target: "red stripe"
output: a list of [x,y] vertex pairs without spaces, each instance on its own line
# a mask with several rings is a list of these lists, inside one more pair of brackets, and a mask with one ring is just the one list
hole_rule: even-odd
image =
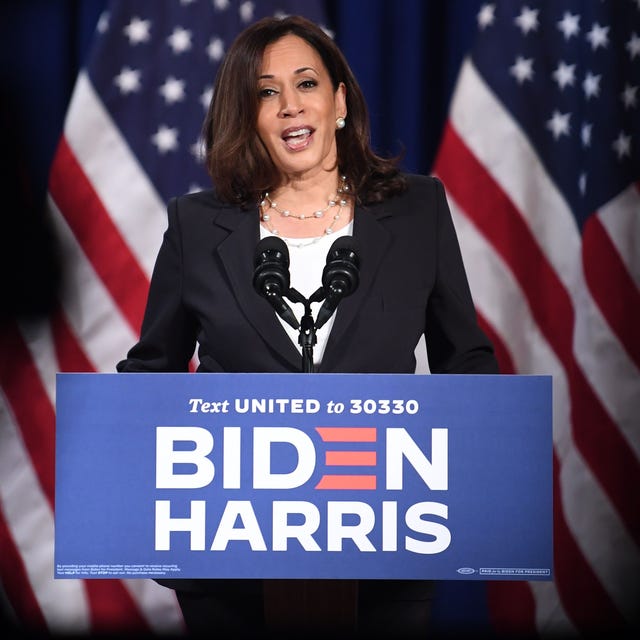
[[60,372],[92,372],[96,369],[89,360],[82,348],[63,313],[58,309],[51,319],[54,344]]
[[376,490],[376,476],[370,475],[324,475],[316,486],[315,489],[336,489],[343,490],[347,489],[372,490]]
[[89,260],[135,332],[139,332],[148,290],[148,279],[129,249],[63,136],[60,142],[53,163],[49,181],[49,188],[54,200]]
[[46,632],[47,624],[30,584],[25,565],[12,537],[0,509],[0,579],[8,600],[12,607],[20,624],[25,626],[30,631]]
[[316,430],[319,434],[324,442],[376,442],[376,428],[344,427],[316,427]]
[[515,373],[515,366],[509,349],[506,344],[495,330],[491,324],[486,320],[482,314],[478,312],[477,315],[479,325],[489,339],[493,346],[495,355],[498,361],[500,373],[504,374]]
[[640,369],[640,292],[600,220],[596,215],[592,215],[586,222],[583,229],[583,266],[586,280],[592,296],[611,328],[635,363]]
[[54,429],[55,419],[54,412],[38,372],[32,360],[31,355],[17,327],[12,323],[6,323],[0,334],[0,351],[3,355],[0,364],[0,383],[17,421],[22,437],[43,491],[53,510],[54,490],[54,458],[55,446]]
[[376,466],[376,451],[327,451],[325,454],[325,464],[332,466]]
[[92,631],[98,633],[133,632],[139,632],[150,631],[150,627],[141,614],[135,602],[120,580],[85,580],[84,583],[90,604]]
[[553,468],[554,472],[554,560],[555,582],[563,607],[570,615],[571,620],[581,633],[590,634],[600,631],[621,629],[625,626],[623,618],[579,548],[569,528],[564,515],[560,482],[560,464],[554,452]]
[[[470,152],[448,123],[436,167],[454,198],[510,266],[525,294],[537,323],[551,346],[563,364],[569,387],[574,441],[590,467],[602,484],[636,542],[640,543],[640,511],[637,507],[637,500],[628,487],[640,486],[640,464],[581,372],[572,351],[573,339],[574,313],[570,297],[545,257],[517,209],[480,163]],[[607,454],[603,455],[604,442]]]

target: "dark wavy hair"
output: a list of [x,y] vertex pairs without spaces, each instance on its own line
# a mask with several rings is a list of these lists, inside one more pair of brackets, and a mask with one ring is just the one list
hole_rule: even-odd
[[360,203],[371,204],[401,192],[406,188],[406,180],[397,167],[397,160],[380,157],[371,149],[368,110],[361,90],[345,58],[333,40],[316,24],[301,16],[290,16],[283,18],[264,18],[251,25],[238,36],[226,54],[217,75],[213,96],[204,124],[204,135],[206,146],[206,165],[218,194],[222,199],[245,207],[255,205],[264,192],[275,189],[280,181],[280,174],[258,136],[256,127],[259,105],[258,81],[264,52],[267,46],[287,35],[295,35],[304,40],[318,52],[329,74],[335,92],[341,81],[346,86],[347,124],[345,128],[336,131],[338,164],[339,171],[347,177],[350,187]]

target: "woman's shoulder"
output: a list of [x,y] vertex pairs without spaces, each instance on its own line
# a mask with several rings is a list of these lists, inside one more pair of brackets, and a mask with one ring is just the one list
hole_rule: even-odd
[[441,181],[436,176],[411,173],[402,173],[406,187],[401,193],[393,196],[387,201],[392,205],[394,201],[398,204],[417,201],[422,202],[434,202],[444,196],[444,189]]
[[172,198],[171,203],[175,203],[175,206],[180,209],[198,209],[202,208],[213,209],[234,209],[238,207],[221,199],[218,195],[215,189],[206,189],[185,194]]
[[407,191],[422,191],[424,190],[432,192],[443,187],[440,179],[432,175],[427,175],[411,173],[406,173],[404,174],[407,184]]

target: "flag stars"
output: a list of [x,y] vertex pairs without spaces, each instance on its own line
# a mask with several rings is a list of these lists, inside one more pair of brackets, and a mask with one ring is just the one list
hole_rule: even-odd
[[130,44],[134,46],[141,43],[148,42],[150,38],[150,30],[151,24],[150,20],[143,20],[137,17],[133,17],[127,26],[125,26],[123,30],[128,39]]
[[213,95],[213,87],[209,85],[205,87],[200,95],[199,100],[205,111],[209,108]]
[[515,77],[518,83],[521,84],[525,81],[531,81],[534,75],[533,68],[533,58],[526,59],[521,56],[518,56],[514,64],[510,68],[510,74]]
[[130,67],[124,66],[119,73],[114,79],[114,83],[119,89],[121,94],[125,95],[139,91],[141,88],[141,81],[140,83],[141,74],[140,70],[131,69]]
[[205,142],[203,138],[199,138],[196,142],[191,145],[189,149],[191,154],[196,162],[200,164],[204,163],[206,156],[206,147]]
[[629,41],[625,45],[625,47],[629,52],[632,61],[636,56],[640,56],[640,37],[634,32],[631,36]]
[[229,0],[213,0],[214,9],[221,11],[228,9],[230,3]]
[[483,30],[490,26],[494,24],[495,20],[495,12],[496,6],[492,3],[488,3],[483,5],[477,15],[477,21],[479,29]]
[[637,106],[637,96],[638,86],[632,86],[626,83],[624,90],[621,95],[622,101],[625,107],[625,109],[634,108]]
[[239,8],[239,12],[241,20],[245,23],[249,23],[253,20],[255,7],[254,3],[250,1],[246,1],[241,4]]
[[575,79],[575,64],[570,65],[561,60],[558,66],[552,75],[561,90],[563,90],[567,86],[573,86]]
[[531,31],[536,31],[539,25],[538,16],[539,11],[536,9],[531,9],[527,6],[525,6],[521,9],[521,13],[515,18],[514,22],[522,31],[523,35],[527,35]]
[[631,136],[626,134],[622,130],[614,142],[613,141],[612,147],[617,155],[619,160],[622,160],[626,156],[630,156],[631,152]]
[[213,62],[219,62],[223,58],[225,50],[224,47],[224,41],[219,38],[212,38],[209,43],[206,49],[206,52],[209,58]]
[[571,14],[569,12],[565,12],[562,19],[557,24],[559,30],[563,33],[565,40],[570,40],[571,37],[576,36],[580,30],[579,24],[580,16]]
[[156,133],[152,135],[151,139],[153,144],[157,147],[159,153],[163,155],[168,152],[177,150],[178,146],[177,137],[178,139],[178,130],[175,128],[170,128],[164,125],[160,125]]
[[595,75],[588,71],[582,84],[583,91],[587,100],[593,97],[598,97],[600,92],[600,85],[601,75]]
[[165,80],[164,84],[160,86],[159,92],[163,97],[166,104],[170,105],[184,100],[185,96],[185,80],[180,80],[170,76]]
[[168,44],[176,55],[183,53],[191,49],[192,45],[191,40],[192,35],[190,31],[178,26],[176,26],[172,33],[167,39]]
[[609,41],[608,35],[609,27],[602,26],[597,23],[594,23],[590,31],[586,34],[586,38],[589,42],[593,51],[597,50],[600,47],[607,48]]
[[110,22],[110,15],[108,11],[103,11],[99,17],[96,27],[98,33],[103,34],[107,32],[109,28]]
[[587,184],[587,176],[584,172],[579,175],[578,183],[578,187],[581,195],[583,196],[586,194]]
[[554,111],[550,120],[548,120],[546,124],[548,129],[552,132],[554,139],[557,140],[564,135],[569,135],[570,131],[570,113],[563,114],[556,110]]
[[586,148],[591,146],[592,124],[586,122],[582,125],[580,134],[582,146]]

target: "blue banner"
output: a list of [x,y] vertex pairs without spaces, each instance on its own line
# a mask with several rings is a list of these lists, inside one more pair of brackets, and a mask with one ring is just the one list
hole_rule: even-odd
[[57,374],[55,578],[236,578],[487,579],[552,580],[552,429],[551,378],[547,376],[295,374]]

